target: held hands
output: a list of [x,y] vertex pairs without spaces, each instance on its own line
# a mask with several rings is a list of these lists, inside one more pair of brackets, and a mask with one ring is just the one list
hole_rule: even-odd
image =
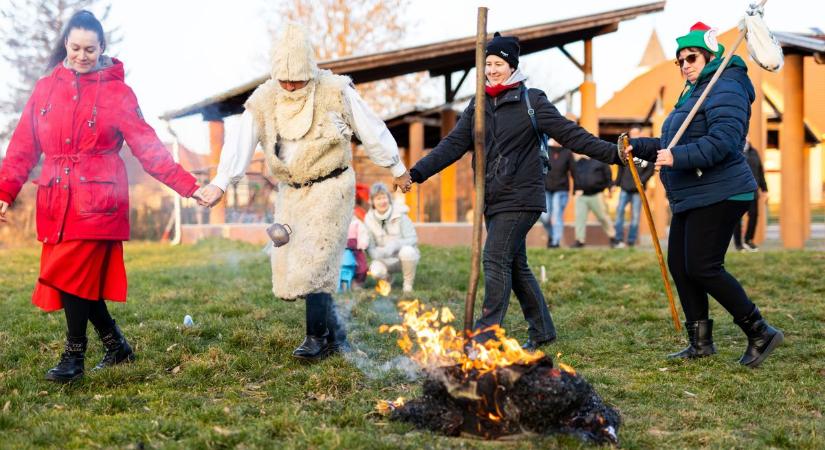
[[200,206],[208,207],[212,207],[220,201],[225,192],[213,184],[209,184],[201,187],[191,196],[197,200]]
[[8,220],[7,216],[6,216],[9,206],[9,204],[4,201],[0,201],[0,222],[7,222]]
[[405,171],[401,176],[394,178],[393,185],[393,189],[394,191],[399,188],[401,189],[402,193],[407,193],[411,190],[412,182],[409,171]]

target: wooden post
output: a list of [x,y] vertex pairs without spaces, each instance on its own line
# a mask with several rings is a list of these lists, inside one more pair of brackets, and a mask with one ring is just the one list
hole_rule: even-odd
[[[450,223],[457,222],[457,197],[456,192],[457,182],[457,169],[458,161],[441,171],[440,182],[440,221]],[[441,111],[441,138],[445,137],[454,128],[456,121],[456,116],[455,111],[451,108]]]
[[[209,160],[210,164],[209,175],[210,180],[214,179],[220,159],[220,155],[224,144],[224,123],[222,119],[208,120],[209,134],[210,157]],[[226,195],[222,200],[209,210],[209,224],[221,224],[225,223],[226,209]]]
[[[754,63],[748,60],[749,71],[748,72],[755,90],[756,99],[751,109],[748,138],[750,142],[757,151],[764,166],[767,142],[767,133],[766,120],[763,112],[762,105],[764,94],[762,87],[763,76],[761,67]],[[767,199],[758,202],[758,219],[754,240],[758,244],[764,243],[768,212],[767,203]]]
[[803,112],[803,59],[801,55],[790,54],[785,56],[783,84],[784,110],[780,132],[781,178],[780,233],[784,248],[801,249],[805,245],[806,230],[811,225],[805,222],[805,191],[809,188],[805,183],[804,133]]
[[475,167],[475,193],[476,201],[474,211],[470,277],[469,278],[468,291],[465,300],[464,335],[467,339],[473,328],[474,307],[480,275],[480,269],[482,246],[481,240],[482,236],[485,184],[485,169],[486,165],[484,149],[485,139],[485,72],[485,48],[487,40],[486,31],[487,7],[479,7],[477,21],[476,52],[476,78],[474,147]]
[[580,125],[597,136],[599,132],[598,111],[596,105],[596,85],[593,79],[592,39],[588,39],[584,41],[584,80],[580,87],[581,101],[581,114]]
[[[409,124],[409,132],[408,167],[410,167],[422,157],[424,148],[424,124],[419,121],[414,121]],[[413,182],[411,190],[406,195],[406,202],[409,208],[409,216],[413,222],[421,222],[420,188],[419,184]]]

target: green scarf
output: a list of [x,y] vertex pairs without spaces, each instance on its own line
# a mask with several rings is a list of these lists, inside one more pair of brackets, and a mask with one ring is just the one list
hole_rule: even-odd
[[[713,59],[704,67],[695,83],[688,81],[685,82],[685,86],[674,108],[678,108],[687,101],[697,86],[707,79],[711,78],[720,65],[721,65],[724,58],[720,56]],[[728,67],[738,66],[743,68],[747,71],[746,63],[737,55],[734,55],[728,64]]]

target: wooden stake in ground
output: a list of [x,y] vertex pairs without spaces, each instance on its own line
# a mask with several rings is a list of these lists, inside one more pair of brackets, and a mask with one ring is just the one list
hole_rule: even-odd
[[[657,256],[660,269],[675,329],[681,332],[681,325],[669,279],[668,274],[660,244],[648,201],[634,162],[632,152],[628,152],[626,159],[626,164],[631,174],[640,197],[643,208],[650,230],[652,239]],[[627,134],[625,133],[620,136],[619,141],[623,152],[629,145],[629,140]]]
[[485,157],[484,153],[485,135],[484,121],[485,89],[485,49],[487,38],[486,25],[488,8],[479,6],[477,19],[476,54],[476,94],[475,99],[474,170],[475,192],[476,200],[473,215],[473,226],[471,267],[467,295],[465,299],[465,315],[464,326],[465,336],[469,336],[473,326],[474,307],[480,271],[485,184]]

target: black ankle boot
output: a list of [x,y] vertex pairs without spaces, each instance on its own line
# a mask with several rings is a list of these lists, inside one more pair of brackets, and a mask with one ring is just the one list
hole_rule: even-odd
[[713,321],[709,319],[708,320],[690,321],[692,322],[685,321],[684,325],[688,335],[689,343],[688,347],[679,352],[667,355],[669,359],[682,358],[691,359],[709,356],[716,353],[715,347],[712,337],[712,329]]
[[762,317],[758,309],[755,306],[753,311],[743,318],[734,321],[734,323],[740,327],[747,336],[748,340],[748,346],[739,361],[740,364],[753,368],[759,366],[779,344],[783,343],[784,337],[782,332],[769,325]]
[[297,358],[300,359],[313,361],[322,359],[329,355],[328,350],[327,339],[323,336],[319,337],[317,336],[307,335],[301,345],[293,351],[292,355]]
[[48,371],[45,377],[48,380],[63,383],[70,382],[82,378],[84,371],[84,365],[85,353],[87,346],[87,341],[86,337],[73,337],[67,336],[64,353],[61,356],[60,362],[53,368]]
[[91,370],[97,370],[112,366],[126,362],[132,362],[135,358],[133,350],[118,327],[115,323],[110,330],[103,332],[96,329],[105,349],[105,353],[103,359]]

